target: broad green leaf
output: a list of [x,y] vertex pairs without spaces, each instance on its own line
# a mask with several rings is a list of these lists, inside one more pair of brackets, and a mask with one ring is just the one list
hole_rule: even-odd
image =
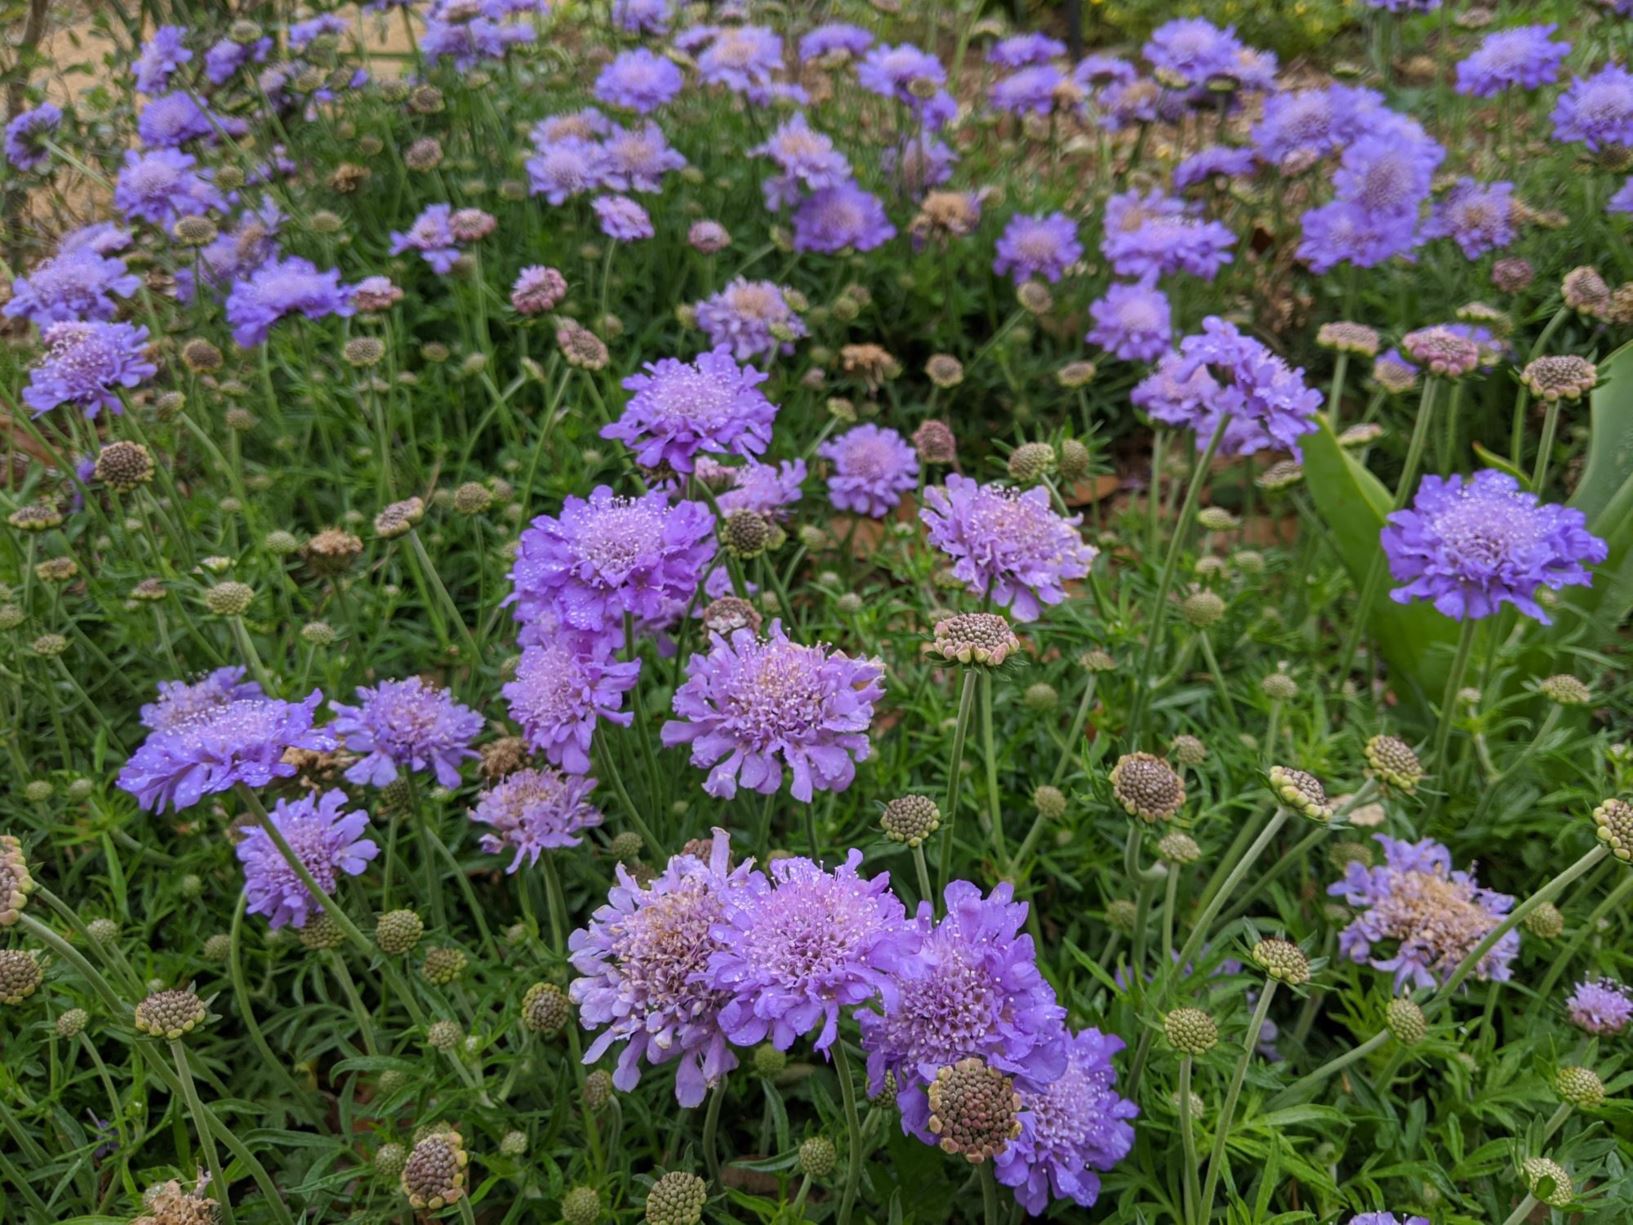
[[1590,439],[1581,478],[1568,505],[1582,511],[1590,524],[1604,526],[1604,513],[1633,474],[1633,342],[1622,346],[1599,365],[1601,382],[1590,395]]

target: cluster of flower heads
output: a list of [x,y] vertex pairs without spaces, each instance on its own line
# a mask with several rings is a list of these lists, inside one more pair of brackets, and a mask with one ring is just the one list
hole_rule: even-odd
[[1115,1093],[1112,1059],[1123,1044],[1093,1029],[1071,1032],[1025,933],[1026,904],[1014,902],[1006,884],[986,896],[968,882],[954,881],[946,890],[946,916],[937,922],[927,901],[911,920],[889,888],[888,874],[865,878],[857,850],[832,869],[805,858],[781,859],[763,873],[748,861],[732,867],[728,835],[717,829],[712,839],[672,858],[662,874],[642,886],[621,867],[606,904],[570,939],[571,961],[580,975],[569,989],[585,1029],[601,1031],[584,1055],[589,1063],[622,1041],[613,1082],[626,1090],[638,1083],[642,1064],[677,1062],[676,1095],[683,1106],[701,1104],[709,1085],[738,1064],[732,1048],[768,1041],[781,1051],[812,1034],[815,1050],[829,1051],[847,1009],[858,1019],[873,1092],[894,1084],[905,1132],[975,1160],[993,1158],[995,1175],[1028,1211],[1041,1212],[1053,1197],[1091,1206],[1099,1194],[1099,1172],[1112,1168],[1132,1147],[1135,1106]]
[[490,214],[477,208],[454,208],[447,204],[434,204],[426,207],[405,232],[391,232],[389,249],[392,255],[414,250],[439,276],[451,272],[460,257],[462,248],[487,236],[496,228],[497,220]]
[[574,198],[596,192],[619,193],[597,198],[635,203],[622,193],[654,193],[662,190],[664,176],[687,166],[687,159],[670,145],[660,126],[648,119],[631,128],[616,123],[592,106],[547,118],[535,125],[532,131],[534,155],[525,162],[531,191],[553,205],[562,205]]

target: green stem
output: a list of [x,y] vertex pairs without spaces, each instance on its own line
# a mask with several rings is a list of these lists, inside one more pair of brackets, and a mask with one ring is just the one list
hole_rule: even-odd
[[1001,1219],[995,1179],[991,1160],[980,1162],[978,1169],[982,1193],[984,1219],[985,1225],[998,1225]]
[[951,877],[952,847],[957,805],[961,789],[963,755],[978,676],[974,669],[966,669],[964,673],[949,765],[946,801],[943,807],[943,827],[941,831],[940,885],[943,892]]
[[1084,728],[1088,714],[1092,706],[1096,688],[1097,674],[1089,671],[1083,693],[1061,755],[1050,780],[1052,785],[1058,786],[1064,776]]
[[1504,1225],[1520,1225],[1528,1220],[1539,1202],[1532,1194],[1527,1193],[1515,1210],[1505,1219]]
[[1206,1220],[1211,1216],[1215,1192],[1223,1170],[1229,1133],[1248,1065],[1255,1053],[1258,1040],[1277,986],[1276,979],[1267,979],[1256,1006],[1245,1038],[1242,1053],[1236,1065],[1220,1114],[1201,1198],[1201,1219]]
[[1183,1225],[1194,1225],[1200,1192],[1198,1171],[1199,1167],[1191,1108],[1192,1056],[1187,1052],[1181,1056],[1178,1079],[1178,1109],[1184,1158],[1182,1169],[1183,1199]]
[[839,1082],[848,1138],[848,1159],[838,1219],[839,1225],[849,1225],[853,1210],[860,1178],[862,1155],[862,1137],[856,1102],[856,1094],[845,1044],[841,1039],[833,1044],[834,1066]]
[[726,1080],[723,1076],[713,1087],[706,1109],[702,1142],[703,1152],[709,1181],[716,1186],[720,1186],[720,1165],[717,1148],[717,1136],[720,1112],[725,1090]]
[[1443,694],[1431,753],[1426,764],[1444,780],[1448,772],[1445,757],[1454,718],[1454,712],[1472,654],[1479,621],[1472,618],[1465,618],[1461,625],[1458,642]]
[[1551,1000],[1552,989],[1571,963],[1582,944],[1597,931],[1599,923],[1633,893],[1633,874],[1624,872],[1617,886],[1608,894],[1575,931],[1566,946],[1551,958],[1552,962],[1535,996],[1538,1002]]
[[993,716],[993,695],[994,681],[993,672],[989,669],[983,673],[981,683],[981,736],[987,788],[990,833],[997,863],[1002,864],[1007,858],[1002,819],[1001,797],[999,792]]
[[1370,1038],[1329,1061],[1276,1094],[1267,1105],[1266,1110],[1272,1111],[1299,1101],[1305,1093],[1343,1069],[1365,1057],[1381,1047],[1390,1040],[1391,1032],[1385,1027]]
[[1214,920],[1233,891],[1288,819],[1289,815],[1287,809],[1279,808],[1272,818],[1234,866],[1197,921],[1173,966],[1164,968],[1166,972],[1184,975],[1187,965],[1202,947]]
[[1561,399],[1556,396],[1548,401],[1537,457],[1530,484],[1532,490],[1541,497],[1549,467],[1560,414]]
[[198,1095],[191,1073],[186,1048],[180,1039],[171,1039],[169,1044],[175,1067],[177,1079],[204,1153],[213,1191],[221,1207],[223,1218],[229,1225],[235,1220],[228,1184],[223,1175],[209,1114]]

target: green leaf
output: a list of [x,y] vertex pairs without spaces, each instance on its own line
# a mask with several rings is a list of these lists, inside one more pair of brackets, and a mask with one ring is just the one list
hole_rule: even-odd
[[1604,513],[1633,474],[1633,342],[1625,344],[1599,365],[1601,382],[1590,395],[1590,439],[1581,478],[1568,505],[1582,511],[1590,524],[1604,524]]

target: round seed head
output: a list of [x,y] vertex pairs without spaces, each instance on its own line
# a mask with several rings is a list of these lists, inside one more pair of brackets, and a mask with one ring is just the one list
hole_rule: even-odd
[[1069,485],[1074,484],[1088,476],[1093,466],[1092,455],[1088,447],[1077,439],[1068,438],[1062,441],[1059,450],[1058,467],[1061,478]]
[[739,558],[751,558],[763,554],[771,544],[773,537],[773,525],[766,516],[756,511],[747,509],[736,509],[726,515],[720,531],[721,543],[728,552]]
[[134,1026],[138,1031],[156,1037],[177,1039],[197,1028],[207,1019],[207,1006],[191,988],[156,991],[138,1004],[134,1011]]
[[1021,1127],[1018,1116],[1022,1103],[1011,1078],[979,1058],[970,1057],[938,1070],[929,1087],[929,1127],[944,1152],[963,1156],[973,1165],[1003,1152],[1010,1141],[1020,1135]]
[[0,835],[0,928],[15,925],[28,901],[29,895],[38,887],[31,874],[19,840],[14,835]]
[[227,961],[231,955],[232,941],[229,933],[214,933],[205,940],[202,951],[207,960],[218,963]]
[[1298,945],[1286,940],[1273,938],[1258,941],[1252,951],[1253,960],[1274,980],[1292,986],[1302,985],[1310,980],[1310,968],[1307,956]]
[[446,1052],[453,1050],[462,1041],[464,1034],[458,1023],[450,1020],[441,1020],[434,1023],[428,1028],[426,1038],[427,1044],[439,1051]]
[[337,949],[346,943],[346,933],[328,912],[319,912],[309,918],[305,925],[298,930],[298,936],[302,945],[309,950],[318,951]]
[[89,1015],[84,1009],[70,1008],[58,1016],[54,1025],[55,1031],[58,1036],[65,1039],[72,1039],[83,1032],[89,1020]]
[[1059,820],[1064,816],[1067,809],[1067,797],[1059,788],[1049,784],[1039,784],[1032,792],[1033,807],[1039,816],[1046,820]]
[[526,742],[521,737],[507,736],[485,745],[481,750],[481,769],[484,778],[490,781],[501,779],[524,767],[528,763],[529,751]]
[[1219,532],[1232,530],[1240,526],[1240,520],[1224,507],[1209,506],[1200,510],[1196,517],[1198,524],[1207,531]]
[[184,363],[194,373],[209,373],[220,369],[223,364],[223,357],[220,349],[209,341],[202,338],[191,338],[182,345],[181,355]]
[[1406,794],[1413,794],[1424,773],[1419,757],[1409,744],[1398,738],[1384,733],[1371,737],[1365,744],[1364,751],[1371,773],[1385,786]]
[[1590,1068],[1578,1066],[1563,1066],[1558,1069],[1555,1079],[1556,1090],[1562,1101],[1578,1108],[1590,1110],[1597,1109],[1604,1102],[1606,1095],[1605,1087],[1599,1075]]
[[35,566],[35,575],[43,582],[58,584],[67,583],[79,574],[79,566],[72,557],[54,557],[41,562]]
[[1547,699],[1561,706],[1582,706],[1591,702],[1592,694],[1588,686],[1574,676],[1565,673],[1544,678],[1538,685],[1538,691]]
[[143,1195],[143,1214],[133,1219],[132,1225],[217,1225],[221,1218],[220,1204],[210,1196],[202,1180],[192,1191],[185,1191],[177,1180],[170,1181],[148,1188]]
[[1164,1034],[1171,1046],[1182,1053],[1197,1056],[1204,1054],[1216,1045],[1219,1037],[1217,1025],[1210,1015],[1198,1008],[1182,1007],[1172,1011],[1164,1019]]
[[1207,748],[1199,738],[1188,734],[1180,734],[1170,742],[1169,751],[1171,757],[1182,765],[1193,768],[1200,765],[1206,760]]
[[600,1220],[602,1215],[599,1194],[594,1188],[587,1186],[578,1186],[569,1190],[563,1198],[561,1208],[564,1225],[596,1225]]
[[1285,672],[1277,671],[1265,676],[1260,683],[1260,687],[1265,696],[1274,701],[1288,701],[1296,698],[1299,693],[1297,682]]
[[43,982],[43,972],[36,958],[26,951],[14,949],[0,949],[0,1004],[17,1006],[34,994]]
[[1258,487],[1269,492],[1277,492],[1292,488],[1303,481],[1303,472],[1301,464],[1292,460],[1282,460],[1272,464],[1254,479]]
[[1053,296],[1047,286],[1038,282],[1029,281],[1019,286],[1016,292],[1017,301],[1022,308],[1032,315],[1041,315],[1046,313],[1053,307]]
[[49,780],[41,779],[35,779],[28,782],[24,788],[24,797],[32,803],[42,804],[50,800],[54,793],[54,788]]
[[610,1073],[604,1070],[597,1070],[589,1073],[586,1077],[582,1092],[584,1105],[593,1112],[598,1112],[603,1109],[612,1101],[615,1087]]
[[151,481],[155,471],[154,460],[148,448],[139,443],[121,440],[108,443],[100,451],[95,462],[94,477],[118,493],[128,493]]
[[1604,319],[1608,313],[1611,302],[1611,290],[1597,269],[1587,266],[1580,266],[1567,273],[1561,281],[1561,294],[1565,305],[1578,313],[1593,319]]
[[53,504],[38,502],[19,507],[8,516],[8,521],[12,527],[24,532],[43,532],[60,525],[63,521],[63,515]]
[[1317,344],[1325,349],[1371,358],[1377,355],[1380,345],[1380,338],[1377,331],[1364,325],[1351,322],[1333,322],[1321,326],[1317,335]]
[[87,934],[96,944],[105,945],[117,940],[120,933],[119,925],[112,919],[102,917],[91,920],[86,927]]
[[1008,474],[1016,483],[1029,484],[1040,480],[1054,471],[1059,463],[1053,445],[1043,442],[1029,442],[1017,447],[1010,455],[1008,461]]
[[757,633],[764,619],[752,603],[734,596],[726,596],[711,602],[703,609],[702,616],[703,623],[710,632],[728,636],[736,629],[747,628]]
[[1444,327],[1436,326],[1407,333],[1401,340],[1401,347],[1411,360],[1438,376],[1455,379],[1473,371],[1479,362],[1479,349],[1475,342],[1457,334]]
[[1289,808],[1310,819],[1322,822],[1329,821],[1335,810],[1320,780],[1308,772],[1288,767],[1274,766],[1268,772],[1270,787],[1279,800]]
[[1040,713],[1052,710],[1058,705],[1059,695],[1057,690],[1045,682],[1037,682],[1027,687],[1023,694],[1023,702],[1027,709]]
[[317,533],[307,543],[305,551],[308,564],[316,574],[327,577],[343,573],[349,569],[363,550],[363,542],[358,536],[342,529],[332,528]]
[[1405,1046],[1412,1046],[1422,1041],[1427,1033],[1427,1022],[1421,1008],[1410,997],[1402,996],[1391,999],[1385,1010],[1386,1025],[1395,1040]]
[[1192,836],[1181,831],[1175,830],[1164,835],[1158,842],[1157,847],[1159,855],[1164,861],[1178,865],[1192,864],[1201,858],[1201,849]]
[[1074,361],[1064,365],[1057,370],[1056,379],[1060,386],[1069,389],[1075,389],[1088,385],[1096,377],[1097,369],[1094,363],[1087,361]]
[[702,1210],[707,1198],[707,1189],[703,1179],[692,1173],[681,1171],[669,1171],[657,1180],[648,1193],[645,1208],[645,1219],[648,1225],[698,1225],[702,1218]]
[[752,1066],[756,1074],[764,1078],[773,1079],[778,1076],[786,1069],[788,1058],[786,1052],[777,1050],[771,1043],[765,1043],[755,1049]]
[[300,631],[300,638],[310,646],[322,647],[332,645],[337,639],[337,634],[333,627],[322,621],[313,621],[303,625]]
[[1540,939],[1549,940],[1557,939],[1564,932],[1564,916],[1552,902],[1542,902],[1522,919],[1521,924],[1528,933]]
[[1204,629],[1216,624],[1226,612],[1226,602],[1218,595],[1210,590],[1202,589],[1189,594],[1181,604],[1181,613],[1188,624],[1195,628]]
[[1574,1189],[1570,1175],[1556,1162],[1543,1156],[1527,1157],[1521,1165],[1526,1184],[1532,1195],[1543,1203],[1552,1207],[1561,1207],[1571,1202],[1574,1197]]
[[465,482],[455,489],[452,504],[455,512],[466,515],[475,515],[483,513],[493,504],[493,493],[486,485],[476,482]]
[[798,1150],[798,1167],[801,1173],[815,1179],[825,1178],[832,1173],[836,1165],[836,1149],[832,1140],[825,1136],[814,1136],[803,1141]]
[[915,431],[911,438],[919,459],[926,464],[950,464],[956,459],[957,449],[956,438],[946,421],[932,419],[924,422]]
[[1120,757],[1110,773],[1110,777],[1114,798],[1129,814],[1149,823],[1169,821],[1180,811],[1186,800],[1185,780],[1163,759],[1149,753],[1137,752]]
[[936,386],[945,389],[956,386],[963,381],[964,372],[962,363],[953,355],[942,353],[932,355],[926,362],[925,372],[930,381]]
[[1564,400],[1576,401],[1594,388],[1598,378],[1597,367],[1584,358],[1573,355],[1557,355],[1537,358],[1528,364],[1521,373],[1521,380],[1540,401],[1549,402]]
[[245,583],[230,580],[213,585],[204,592],[203,600],[208,610],[215,615],[230,617],[242,616],[253,605],[255,590]]
[[1136,925],[1138,914],[1137,906],[1132,900],[1121,898],[1109,900],[1106,906],[1106,918],[1108,925],[1115,930],[1126,934],[1131,933]]
[[182,247],[201,247],[207,245],[217,237],[219,231],[214,221],[207,217],[194,215],[180,218],[171,226],[171,236]]
[[1607,845],[1613,855],[1625,862],[1633,862],[1633,805],[1619,799],[1612,798],[1606,800],[1595,809],[1593,815],[1597,831],[1597,837]]
[[459,1133],[449,1130],[428,1135],[415,1144],[402,1169],[401,1186],[411,1206],[417,1210],[437,1210],[458,1200],[464,1193],[468,1157]]
[[941,815],[937,802],[926,796],[909,794],[899,797],[887,803],[880,820],[883,831],[890,840],[903,843],[910,847],[918,847],[940,828]]
[[400,1177],[407,1161],[407,1152],[401,1144],[393,1142],[382,1144],[373,1157],[373,1164],[376,1174],[384,1180],[393,1181]]
[[435,986],[446,986],[461,977],[467,968],[468,958],[459,948],[437,947],[429,950],[421,967],[421,977],[428,983]]
[[553,1034],[560,1031],[569,1019],[570,1007],[568,998],[555,983],[537,982],[528,988],[522,1003],[522,1018],[524,1026],[531,1032],[543,1034]]
[[382,952],[392,956],[406,955],[417,946],[424,932],[424,923],[418,914],[410,909],[397,909],[380,915],[376,922],[375,941]]
[[1370,445],[1382,437],[1386,431],[1380,424],[1370,423],[1357,423],[1347,428],[1338,436],[1339,444],[1347,449],[1359,449]]
[[343,358],[349,365],[359,368],[368,368],[379,364],[385,356],[386,348],[383,341],[376,337],[366,336],[352,338],[343,346]]
[[527,1152],[529,1145],[528,1137],[525,1132],[517,1130],[510,1130],[500,1139],[499,1150],[502,1155],[510,1157],[518,1157],[523,1155]]
[[638,860],[644,849],[644,840],[641,835],[633,831],[624,831],[614,837],[609,845],[609,851],[615,860],[628,864]]
[[1117,666],[1115,659],[1108,652],[1098,649],[1091,649],[1080,656],[1078,661],[1081,668],[1092,673],[1100,673],[1114,671]]
[[1513,294],[1521,292],[1533,282],[1535,274],[1532,264],[1523,258],[1504,258],[1494,262],[1491,273],[1492,285],[1505,293]]
[[935,624],[931,652],[947,661],[995,668],[1002,664],[1009,654],[1019,649],[1020,643],[1004,616],[991,613],[956,614]]

